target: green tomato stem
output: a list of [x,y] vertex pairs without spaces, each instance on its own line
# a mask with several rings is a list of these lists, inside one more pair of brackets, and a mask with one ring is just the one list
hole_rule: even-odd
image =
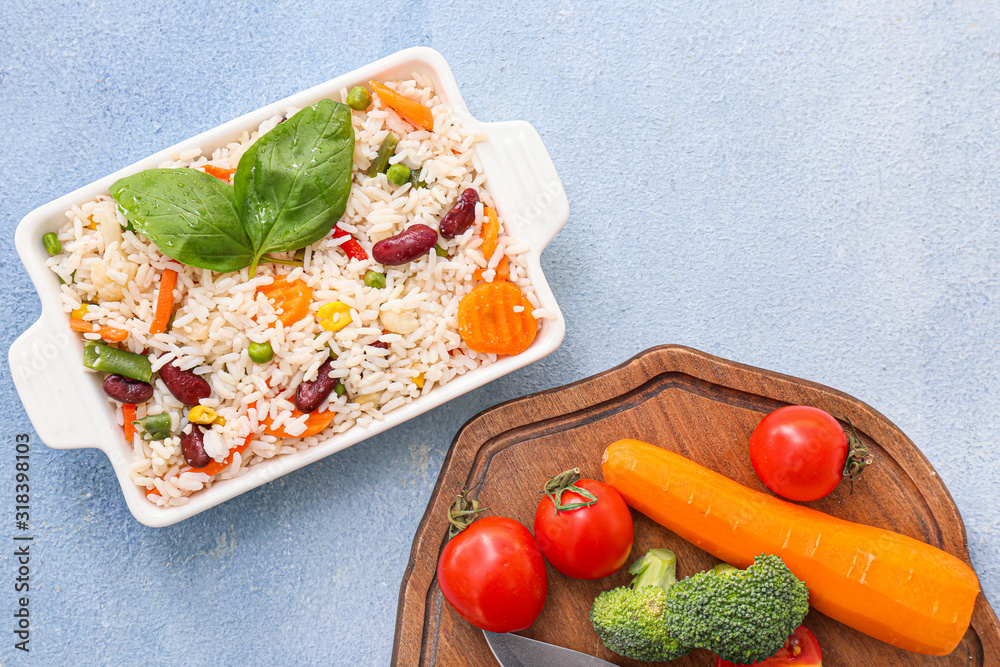
[[[544,494],[551,499],[557,512],[577,509],[590,506],[597,502],[598,498],[589,491],[576,485],[576,483],[580,478],[580,468],[574,468],[550,477],[544,488]],[[566,491],[570,491],[586,498],[587,502],[562,503],[562,496]]]
[[479,514],[487,510],[487,508],[481,508],[477,500],[468,498],[469,488],[464,488],[448,511],[448,518],[450,525],[448,540],[452,539],[466,529],[477,519]]

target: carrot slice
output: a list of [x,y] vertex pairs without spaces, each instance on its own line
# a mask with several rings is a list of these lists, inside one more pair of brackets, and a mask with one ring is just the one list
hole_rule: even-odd
[[[458,315],[459,331],[463,340],[469,348],[478,352],[513,355],[523,352],[530,346],[537,333],[537,322],[532,313],[533,307],[521,290],[508,281],[481,283],[460,300]],[[514,308],[519,306],[522,310],[516,313]]]
[[165,268],[161,276],[160,286],[154,312],[154,316],[149,331],[150,335],[153,335],[165,332],[173,310],[173,293],[175,288],[178,275],[176,270]]
[[[266,415],[260,419],[261,423],[265,425],[265,431],[267,434],[279,437],[298,438],[315,435],[321,432],[331,424],[336,414],[333,410],[324,412],[311,412],[306,420],[306,430],[300,434],[293,436],[286,432],[283,427],[274,428],[271,426],[272,420]],[[293,418],[297,418],[305,414],[297,410],[292,410]]]
[[312,291],[308,286],[305,281],[300,279],[289,281],[285,275],[275,277],[272,284],[258,287],[257,291],[264,294],[273,304],[276,310],[280,310],[278,317],[284,326],[288,327],[309,314],[309,307],[312,301]]
[[[481,248],[486,259],[490,260],[497,249],[499,233],[499,223],[496,211],[490,207],[484,207],[485,218],[481,232],[482,244]],[[509,279],[509,267],[507,258],[504,254],[496,265],[494,281],[502,281]],[[477,269],[474,273],[474,279],[483,280],[484,269]]]
[[[192,472],[203,473],[212,476],[217,474],[229,466],[232,462],[236,453],[242,454],[247,448],[256,434],[252,433],[248,435],[243,443],[232,449],[226,459],[221,463],[214,460],[202,468],[188,468],[181,470],[179,474],[186,472]],[[154,487],[146,491],[145,495],[147,497],[160,495],[159,491]]]
[[104,340],[110,342],[121,342],[125,340],[129,337],[128,331],[112,327],[105,326],[101,326],[93,322],[75,318],[70,318],[70,325],[73,330],[82,333],[99,333]]
[[228,183],[236,170],[234,169],[225,169],[211,165],[204,165],[202,168],[204,172],[218,179]]
[[124,422],[123,427],[124,432],[127,442],[131,444],[135,435],[135,428],[132,422],[136,420],[136,406],[133,404],[123,404],[122,406]]
[[426,106],[410,99],[375,81],[370,81],[371,88],[379,97],[383,103],[393,109],[405,120],[415,126],[431,132],[434,127],[434,120],[431,110]]
[[696,546],[734,566],[744,569],[761,553],[778,555],[809,588],[810,604],[820,612],[855,629],[902,649],[930,655],[945,655],[952,652],[966,632],[980,587],[973,569],[958,558],[921,541],[880,528],[854,523],[753,490],[669,450],[628,438],[609,445],[602,458],[603,479],[618,491],[629,505]]

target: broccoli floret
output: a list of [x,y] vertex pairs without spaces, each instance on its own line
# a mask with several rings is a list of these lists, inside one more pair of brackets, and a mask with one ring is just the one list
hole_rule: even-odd
[[676,582],[676,558],[672,551],[665,549],[652,549],[630,567],[629,572],[635,576],[630,586],[621,587],[600,593],[595,600],[590,613],[590,618],[599,637],[608,648],[622,656],[644,661],[665,661],[675,659],[687,654],[691,650],[680,645],[668,632],[664,617],[668,589]]
[[671,634],[683,644],[707,649],[732,662],[746,664],[761,661],[775,654],[803,620],[808,610],[808,589],[788,568],[779,557],[761,555],[744,571],[726,565],[692,576],[673,585],[666,596],[665,622]]

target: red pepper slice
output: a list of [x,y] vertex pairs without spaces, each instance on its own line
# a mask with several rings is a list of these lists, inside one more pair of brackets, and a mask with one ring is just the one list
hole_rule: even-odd
[[225,169],[207,164],[201,168],[204,172],[216,178],[225,182],[229,182],[236,169]]
[[348,232],[335,225],[333,231],[333,238],[349,237],[349,239],[340,245],[341,248],[349,258],[361,261],[368,259],[368,254],[356,239]]

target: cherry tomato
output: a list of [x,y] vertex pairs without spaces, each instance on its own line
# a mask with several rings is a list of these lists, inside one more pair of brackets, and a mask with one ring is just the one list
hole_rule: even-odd
[[822,667],[822,656],[819,644],[813,633],[803,626],[799,626],[781,649],[773,656],[763,661],[754,663],[749,666],[740,666],[717,657],[716,667],[782,667],[786,666],[805,667]]
[[808,406],[785,406],[766,415],[752,433],[749,444],[751,461],[756,474],[767,487],[780,496],[797,501],[812,501],[824,497],[833,491],[843,478],[845,462],[850,449],[848,436],[837,420],[827,412]]
[[445,598],[462,618],[480,629],[499,633],[519,631],[528,628],[541,612],[547,593],[547,576],[544,560],[530,531],[520,523],[510,518],[489,516],[477,520],[449,541],[442,551],[437,568],[438,583]]
[[[590,479],[579,479],[579,470],[562,473],[564,483],[562,493],[549,495],[550,485],[545,486],[547,495],[537,505],[534,521],[535,538],[545,558],[560,572],[570,577],[589,580],[603,578],[613,573],[625,564],[630,554],[634,537],[634,525],[628,506],[616,490],[603,482]],[[553,496],[559,497],[560,507],[575,507],[557,511]],[[580,489],[594,497],[592,504],[590,498],[573,489]]]

